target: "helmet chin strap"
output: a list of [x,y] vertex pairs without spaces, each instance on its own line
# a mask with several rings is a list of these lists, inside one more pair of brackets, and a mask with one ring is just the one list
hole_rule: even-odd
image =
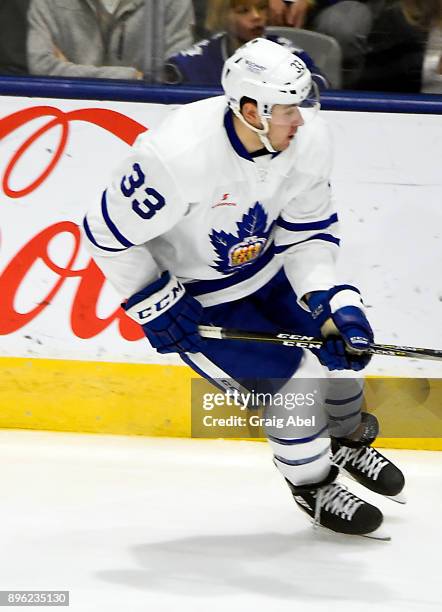
[[277,153],[278,151],[274,149],[269,140],[267,136],[269,129],[268,120],[264,117],[260,115],[261,120],[264,128],[257,128],[246,121],[241,112],[237,109],[232,109],[236,117],[248,128],[257,134],[261,142],[266,149],[271,153]]

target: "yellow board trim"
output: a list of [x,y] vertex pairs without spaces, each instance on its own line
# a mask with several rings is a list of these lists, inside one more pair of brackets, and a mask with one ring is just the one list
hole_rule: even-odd
[[0,378],[0,428],[17,428],[131,435],[190,437],[190,416],[187,408],[190,404],[190,380],[196,375],[186,366],[165,366],[161,365],[16,358],[2,358]]
[[[26,358],[0,358],[0,428],[46,430],[130,435],[190,437],[191,379],[198,377],[188,366],[74,361]],[[368,405],[376,404],[376,413],[387,432],[401,430],[403,437],[384,437],[376,440],[379,447],[433,450],[442,450],[442,380],[368,378],[365,395]],[[419,415],[421,436],[414,437],[408,424]],[[388,394],[380,381],[388,381]]]

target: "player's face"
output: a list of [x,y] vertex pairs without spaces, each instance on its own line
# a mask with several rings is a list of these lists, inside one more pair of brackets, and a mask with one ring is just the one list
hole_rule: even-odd
[[228,33],[235,38],[242,44],[255,38],[263,36],[265,27],[267,23],[268,0],[237,0],[232,2],[227,15],[226,28]]
[[304,123],[300,110],[296,105],[275,105],[272,109],[272,115],[268,122],[269,126],[268,136],[273,148],[279,151],[283,151],[289,146],[297,131]]

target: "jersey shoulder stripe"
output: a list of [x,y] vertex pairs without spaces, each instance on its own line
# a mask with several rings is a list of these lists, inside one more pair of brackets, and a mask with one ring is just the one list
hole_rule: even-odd
[[128,247],[134,246],[134,243],[130,242],[119,230],[110,217],[107,204],[107,193],[106,189],[103,193],[101,203],[101,207],[103,218],[108,228],[112,234],[123,246]]
[[125,247],[121,248],[116,248],[106,247],[99,244],[96,240],[90,228],[86,216],[83,220],[83,226],[85,234],[88,239],[93,245],[101,250],[109,252],[119,252],[127,250]]

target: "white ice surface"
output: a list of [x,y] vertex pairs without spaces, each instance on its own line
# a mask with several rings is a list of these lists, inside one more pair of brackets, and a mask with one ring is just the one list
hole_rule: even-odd
[[269,448],[264,443],[159,439],[17,431],[0,431],[1,485],[0,518],[0,589],[70,589],[71,610],[91,611],[262,612],[294,611],[389,612],[442,610],[440,557],[442,549],[441,510],[442,484],[442,453],[403,451],[385,451],[405,469],[409,505],[403,506],[367,493],[350,480],[350,488],[378,504],[385,514],[385,525],[392,537],[391,543],[335,535],[314,530],[292,501],[287,487],[272,465]]

